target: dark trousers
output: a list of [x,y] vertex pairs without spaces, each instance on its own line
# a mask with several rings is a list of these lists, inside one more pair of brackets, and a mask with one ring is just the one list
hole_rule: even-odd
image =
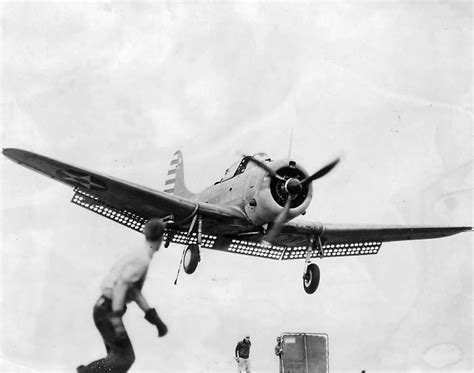
[[93,314],[94,322],[102,337],[106,348],[107,353],[106,357],[95,361],[83,368],[82,372],[98,372],[121,373],[126,372],[132,365],[135,360],[135,357],[131,342],[127,334],[120,338],[116,338],[114,329],[108,317],[112,311],[111,300],[101,296],[94,307]]

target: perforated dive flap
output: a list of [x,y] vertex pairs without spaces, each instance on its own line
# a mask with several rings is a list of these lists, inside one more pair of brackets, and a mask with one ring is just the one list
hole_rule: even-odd
[[79,189],[74,189],[75,193],[71,201],[71,202],[94,212],[116,222],[135,230],[139,232],[143,232],[143,227],[148,219],[126,210],[116,208],[107,204],[96,197]]
[[285,248],[281,246],[267,245],[262,244],[258,242],[252,242],[235,239],[232,239],[227,249],[227,251],[234,253],[266,258],[280,260],[285,249]]
[[[148,219],[124,209],[119,209],[104,202],[95,196],[78,189],[75,189],[75,193],[71,201],[71,202],[87,209],[116,222],[132,229],[143,234],[143,228]],[[164,235],[164,239],[167,240],[169,235],[171,237],[170,242],[187,245],[197,243],[197,234],[193,233],[187,238],[187,232],[185,232],[169,229],[167,229]],[[206,248],[212,248],[216,239],[216,236],[202,234],[202,246]]]
[[[364,242],[342,243],[335,243],[331,242],[323,245],[322,249],[322,253],[319,251],[313,250],[312,254],[312,258],[325,257],[352,256],[359,255],[370,255],[377,254],[383,242]],[[288,247],[282,257],[282,260],[295,259],[301,259],[306,257],[307,248],[303,246],[299,246],[297,247]]]
[[[245,240],[230,237],[202,234],[202,247],[216,250],[257,257],[279,260],[303,259],[306,257],[307,247],[301,246],[289,247],[263,244],[258,241],[249,239]],[[85,208],[136,231],[142,233],[144,225],[148,219],[125,209],[119,209],[104,202],[92,194],[83,191],[79,189],[75,189],[75,193],[71,202]],[[319,251],[313,250],[311,258],[363,255],[377,254],[382,242],[361,242],[345,243],[329,242],[323,245],[323,254]],[[197,243],[197,233],[193,232],[188,238],[187,232],[172,229],[168,229],[164,235],[164,239],[174,243],[187,245]]]
[[[186,232],[168,229],[166,235],[167,238],[168,234],[171,238],[170,241],[174,243],[186,245],[193,244],[197,244],[197,233],[194,232],[188,237]],[[215,242],[217,237],[212,235],[202,234],[201,247],[208,248],[213,248]]]

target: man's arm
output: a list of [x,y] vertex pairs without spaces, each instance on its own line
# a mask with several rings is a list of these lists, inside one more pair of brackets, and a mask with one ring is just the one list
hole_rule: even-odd
[[129,285],[122,281],[118,281],[114,286],[112,290],[112,313],[108,317],[109,320],[113,327],[117,338],[122,338],[126,336],[126,332],[122,320],[122,316],[125,311],[125,301]]
[[117,281],[114,286],[112,290],[112,311],[117,313],[124,312],[125,310],[125,306],[126,296],[129,288],[128,284],[122,281]]
[[276,356],[280,356],[282,353],[282,348],[280,344],[277,344],[275,347],[275,354]]
[[120,270],[119,276],[114,284],[112,291],[112,309],[114,312],[119,311],[125,311],[126,307],[127,296],[135,297],[134,291],[135,289],[133,285],[143,277],[147,270],[147,263],[143,260],[139,258],[130,258]]
[[140,289],[135,287],[130,289],[129,296],[136,302],[139,307],[145,314],[145,319],[149,322],[157,327],[158,332],[158,336],[161,337],[167,334],[167,327],[158,315],[155,309],[151,308]]
[[130,294],[132,298],[142,311],[145,313],[151,308],[149,304],[140,289],[133,287],[135,288],[130,289],[131,294]]

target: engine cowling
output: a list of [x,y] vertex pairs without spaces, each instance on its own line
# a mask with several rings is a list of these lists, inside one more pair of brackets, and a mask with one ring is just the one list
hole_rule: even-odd
[[295,162],[281,161],[276,161],[268,164],[283,180],[272,178],[263,170],[257,168],[254,183],[256,184],[254,188],[255,192],[248,196],[245,206],[245,211],[247,215],[255,225],[262,225],[268,223],[273,222],[283,209],[288,198],[291,197],[290,208],[286,220],[286,222],[304,213],[310,204],[312,197],[312,187],[311,183],[304,186],[301,183],[308,175],[305,169],[299,166]]

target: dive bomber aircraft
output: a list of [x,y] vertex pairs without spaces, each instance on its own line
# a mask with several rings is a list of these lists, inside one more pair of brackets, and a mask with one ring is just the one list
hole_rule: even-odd
[[160,217],[168,224],[164,240],[165,248],[172,242],[185,245],[182,258],[184,272],[190,274],[194,272],[200,260],[200,249],[204,248],[277,260],[304,259],[303,286],[308,295],[314,293],[318,287],[320,278],[320,269],[311,259],[318,258],[377,254],[383,242],[438,238],[452,235],[473,229],[467,226],[447,227],[321,224],[317,222],[293,221],[294,218],[305,213],[312,199],[312,182],[326,175],[337,165],[338,159],[311,175],[296,162],[286,159],[274,161],[262,153],[251,156],[244,156],[227,170],[223,178],[197,194],[190,192],[185,185],[182,153],[178,150],[171,161],[164,191],[158,191],[68,164],[24,150],[9,148],[3,150],[3,154],[17,163],[75,188],[72,202],[141,233],[144,225],[150,218]]

